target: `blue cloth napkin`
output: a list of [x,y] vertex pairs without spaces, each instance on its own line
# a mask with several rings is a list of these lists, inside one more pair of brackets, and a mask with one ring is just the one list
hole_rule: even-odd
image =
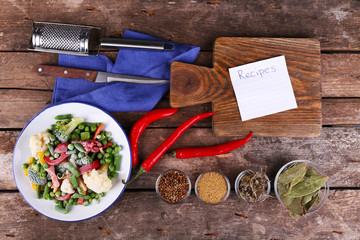
[[[55,82],[52,101],[52,105],[69,102],[79,102],[91,104],[110,112],[133,111],[148,111],[152,109],[169,89],[170,84],[149,85],[126,83],[93,83],[84,79],[65,79],[57,77]],[[163,79],[170,79],[170,64],[174,61],[179,61],[189,63],[193,63],[201,48],[194,46],[175,43],[175,51],[163,51],[132,49],[120,49],[114,64],[105,55],[99,55],[95,57],[87,57],[59,54],[58,65],[68,67],[110,72],[154,78]],[[133,39],[158,40],[164,40],[128,30],[124,34],[124,38]]]

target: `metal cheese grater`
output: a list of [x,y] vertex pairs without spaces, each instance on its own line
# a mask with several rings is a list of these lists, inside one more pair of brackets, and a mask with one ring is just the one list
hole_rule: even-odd
[[101,47],[110,48],[135,48],[161,50],[174,50],[174,44],[161,41],[153,41],[129,39],[100,38],[101,34],[101,29],[97,27],[77,25],[53,23],[47,22],[33,22],[32,37],[27,50],[76,55],[87,56],[94,54],[96,55]]

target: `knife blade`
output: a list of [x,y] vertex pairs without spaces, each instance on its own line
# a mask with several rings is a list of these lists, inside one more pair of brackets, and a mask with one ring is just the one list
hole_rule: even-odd
[[163,79],[158,79],[129,75],[113,73],[104,72],[100,71],[88,70],[73,68],[59,66],[47,65],[36,65],[33,70],[40,75],[47,75],[59,77],[72,79],[77,78],[86,79],[92,82],[100,83],[111,82],[122,82],[140,84],[162,84],[167,83],[170,81]]

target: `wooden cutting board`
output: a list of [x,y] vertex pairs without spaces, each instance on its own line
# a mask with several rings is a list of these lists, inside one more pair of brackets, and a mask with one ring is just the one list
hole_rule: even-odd
[[[209,68],[185,63],[173,62],[171,68],[170,107],[183,107],[203,103],[212,102],[214,114],[213,119],[213,129],[216,135],[229,136],[242,136],[253,130],[253,135],[262,136],[313,137],[319,136],[321,132],[322,120],[321,97],[320,66],[320,45],[318,41],[313,39],[287,38],[234,38],[222,37],[215,40],[213,58],[213,68]],[[285,57],[298,108],[242,122],[228,71],[228,69],[233,67],[282,55]]]

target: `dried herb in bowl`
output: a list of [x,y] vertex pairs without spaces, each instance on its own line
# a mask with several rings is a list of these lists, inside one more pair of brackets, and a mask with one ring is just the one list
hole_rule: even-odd
[[[278,175],[278,177],[275,182],[277,189],[276,193],[278,198],[287,208],[290,216],[300,216],[306,214],[315,204],[319,204],[320,200],[319,196],[321,187],[327,182],[328,177],[321,174],[313,168],[306,162],[299,162],[290,164],[289,167],[282,171]],[[323,197],[322,200],[323,202],[327,199]]]
[[258,203],[264,201],[267,197],[270,191],[270,182],[263,169],[259,170],[261,171],[249,169],[240,173],[236,181],[235,185],[236,193],[244,200],[251,203]]

